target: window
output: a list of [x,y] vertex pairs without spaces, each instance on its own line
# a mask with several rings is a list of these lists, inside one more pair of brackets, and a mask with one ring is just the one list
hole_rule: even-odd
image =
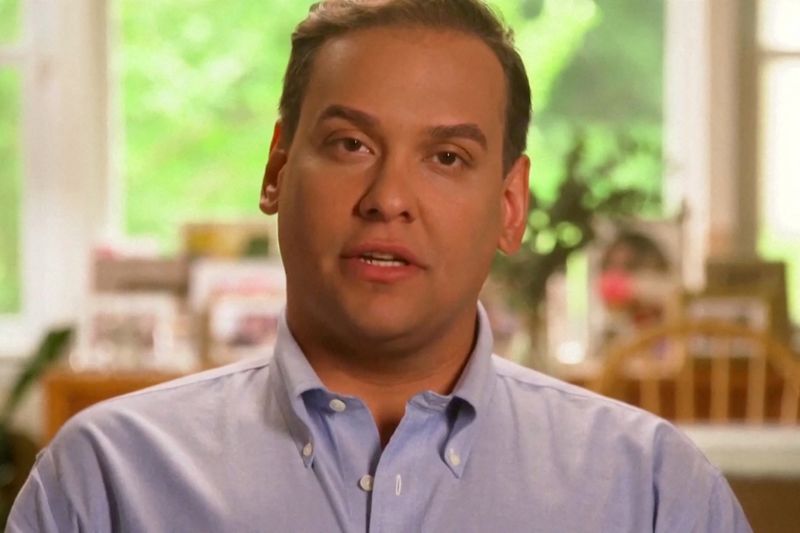
[[20,81],[17,69],[7,66],[0,66],[0,114],[3,118],[0,122],[0,161],[4,161],[0,167],[0,314],[10,314],[19,312],[21,299],[19,239],[21,195],[19,133],[21,129],[20,119]]
[[108,230],[110,197],[107,150],[108,136],[106,51],[106,0],[73,0],[67,5],[59,0],[0,0],[0,101],[3,160],[0,169],[2,193],[0,200],[0,235],[2,239],[0,293],[7,295],[0,317],[0,356],[19,356],[30,352],[45,328],[57,323],[74,322],[80,314],[83,298],[87,291],[91,243]]
[[20,32],[20,22],[21,0],[0,0],[0,44],[5,45],[16,42]]
[[124,193],[124,229],[129,235],[155,237],[162,250],[175,251],[181,224],[189,219],[258,216],[259,191],[289,49],[288,34],[309,8],[305,2],[230,0],[199,0],[188,13],[184,0],[166,0],[144,6],[135,0],[119,1],[117,54],[118,78],[124,142],[121,148],[121,176]]
[[800,196],[800,151],[796,150],[800,134],[800,14],[800,3],[795,0],[760,0],[758,19],[758,61],[760,89],[760,136],[758,148],[760,187],[760,227],[758,248],[765,257],[784,260],[788,264],[789,303],[794,322],[800,321],[800,217],[797,213],[797,200]]
[[3,163],[0,167],[0,315],[19,313],[21,301],[20,260],[21,153],[20,146],[21,123],[20,116],[21,107],[20,92],[20,60],[17,42],[20,31],[20,2],[16,0],[0,0],[0,118],[0,159]]
[[[117,67],[122,120],[121,175],[124,193],[124,230],[131,236],[154,236],[163,250],[175,251],[180,224],[192,218],[259,216],[257,200],[289,48],[288,34],[307,11],[307,2],[265,2],[202,0],[187,14],[184,1],[166,0],[143,8],[141,2],[121,0],[118,13]],[[536,164],[536,185],[542,194],[552,196],[562,160],[578,125],[586,127],[598,151],[607,150],[612,132],[625,130],[660,145],[661,125],[662,45],[663,2],[644,3],[628,0],[579,0],[574,2],[497,0],[493,3],[516,29],[519,44],[534,82],[535,127],[530,144]],[[656,192],[660,191],[660,161],[640,157],[622,178]],[[586,87],[591,85],[593,97],[586,99]]]
[[[552,15],[535,21],[529,20],[520,27],[524,38],[528,32],[540,35],[528,48],[523,38],[522,52],[530,71],[534,96],[534,130],[530,138],[534,172],[533,176],[534,188],[545,197],[553,196],[562,172],[566,153],[578,132],[585,134],[593,157],[599,161],[614,152],[627,160],[620,173],[608,178],[614,185],[636,187],[648,193],[653,201],[651,205],[656,211],[648,214],[660,214],[662,181],[661,176],[662,113],[665,6],[662,0],[643,2],[627,0],[597,0],[593,2],[537,2]],[[622,138],[653,149],[620,153]],[[523,2],[532,14],[534,2]]]

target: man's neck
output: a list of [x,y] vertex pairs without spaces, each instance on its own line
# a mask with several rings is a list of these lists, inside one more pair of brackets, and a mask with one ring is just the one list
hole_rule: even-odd
[[345,345],[318,342],[319,336],[307,336],[299,332],[292,332],[312,367],[328,389],[337,393],[360,398],[370,410],[378,428],[382,444],[386,445],[405,412],[406,402],[417,393],[428,390],[441,394],[449,394],[453,389],[468,361],[477,335],[477,326],[474,317],[471,322],[458,324],[443,334],[434,338],[417,350],[400,350],[374,342],[350,342]]

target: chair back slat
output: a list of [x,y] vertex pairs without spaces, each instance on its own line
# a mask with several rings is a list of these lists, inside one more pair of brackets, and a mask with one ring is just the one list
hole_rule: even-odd
[[695,415],[695,383],[694,362],[693,358],[689,357],[688,340],[686,336],[682,336],[669,343],[676,349],[675,355],[681,360],[680,369],[676,381],[675,406],[676,404],[676,419],[683,422],[689,423],[694,421]]
[[785,425],[798,424],[798,405],[800,402],[800,390],[796,387],[791,387],[788,383],[784,385],[781,401],[781,410],[780,423]]
[[659,383],[657,375],[652,374],[644,377],[640,381],[640,392],[642,407],[647,410],[654,413],[659,414],[661,413],[661,397]]
[[800,406],[800,364],[798,364],[794,356],[788,348],[772,339],[768,339],[767,343],[777,371],[782,374],[789,377],[783,381],[783,387],[781,399],[781,411],[779,420],[781,424],[791,425],[796,424],[800,421],[798,410]]
[[710,358],[711,362],[710,405],[710,419],[714,422],[726,422],[729,420],[730,372],[731,338],[711,338],[711,347]]
[[[748,385],[747,392],[746,421],[752,423],[763,423],[764,417],[765,393],[767,362],[766,357],[760,356],[761,353],[756,353],[749,361]],[[759,352],[763,349],[760,346]]]

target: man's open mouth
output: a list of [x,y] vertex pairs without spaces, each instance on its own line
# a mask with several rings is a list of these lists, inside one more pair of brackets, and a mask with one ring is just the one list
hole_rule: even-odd
[[359,260],[367,264],[382,267],[399,267],[406,266],[409,264],[406,260],[388,253],[372,252],[367,252],[359,256]]

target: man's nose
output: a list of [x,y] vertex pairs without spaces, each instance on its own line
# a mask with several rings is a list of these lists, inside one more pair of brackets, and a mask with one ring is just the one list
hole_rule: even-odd
[[416,219],[417,209],[414,187],[413,170],[408,164],[398,158],[387,158],[378,166],[374,170],[367,188],[359,201],[357,208],[358,214],[364,219],[374,221],[387,222],[399,219],[405,222],[410,222]]

